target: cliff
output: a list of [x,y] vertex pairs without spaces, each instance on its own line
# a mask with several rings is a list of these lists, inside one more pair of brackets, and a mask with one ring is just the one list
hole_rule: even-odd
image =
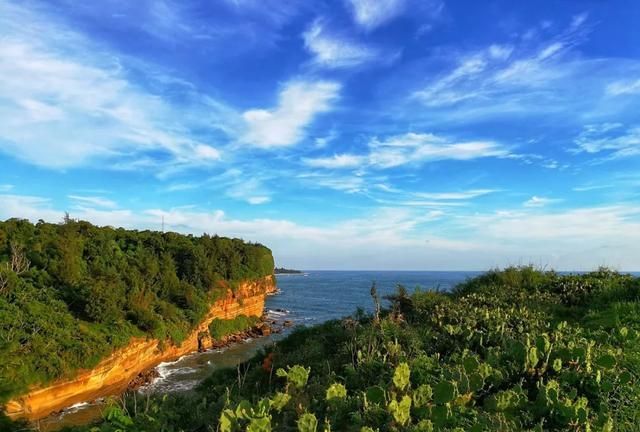
[[264,279],[242,282],[235,293],[228,289],[226,296],[214,303],[206,317],[178,347],[156,339],[132,339],[127,346],[114,352],[102,361],[94,369],[81,371],[72,379],[55,382],[46,387],[33,389],[28,393],[9,402],[6,406],[6,412],[9,417],[36,420],[74,404],[120,393],[126,390],[127,386],[139,373],[152,368],[164,361],[170,361],[199,349],[199,333],[208,331],[208,326],[214,318],[231,319],[239,315],[259,316],[263,314],[265,298],[268,293],[276,291],[274,276],[268,276]]

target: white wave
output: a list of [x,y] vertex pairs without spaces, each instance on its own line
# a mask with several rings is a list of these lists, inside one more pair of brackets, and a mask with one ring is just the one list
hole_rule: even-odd
[[282,309],[280,310],[276,310],[268,309],[267,311],[267,315],[270,316],[276,316],[276,317],[280,316],[284,316],[290,313],[290,312],[291,311]]
[[166,392],[177,392],[191,390],[197,386],[202,380],[183,380],[185,381],[174,382],[159,387],[159,390]]
[[58,417],[61,418],[68,414],[71,414],[81,410],[95,403],[99,403],[100,402],[96,400],[96,401],[92,403],[90,402],[82,402],[74,404],[66,408],[59,413]]

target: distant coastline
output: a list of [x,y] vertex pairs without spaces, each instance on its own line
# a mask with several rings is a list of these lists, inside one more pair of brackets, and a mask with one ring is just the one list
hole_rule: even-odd
[[274,274],[278,275],[287,274],[302,274],[303,272],[299,270],[289,269],[281,267],[283,268],[280,268],[276,267],[274,270]]

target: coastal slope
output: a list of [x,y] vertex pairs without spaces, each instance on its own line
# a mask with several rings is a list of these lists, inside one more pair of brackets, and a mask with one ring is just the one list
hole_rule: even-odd
[[10,417],[37,420],[71,405],[107,396],[121,393],[138,374],[154,367],[162,362],[176,359],[199,349],[199,336],[203,332],[207,332],[209,324],[215,319],[232,319],[240,315],[260,317],[263,313],[265,297],[276,289],[274,276],[268,276],[263,278],[241,282],[235,291],[228,289],[226,295],[214,303],[205,318],[180,345],[175,345],[153,338],[133,338],[128,345],[115,351],[92,369],[80,371],[74,378],[55,382],[48,386],[33,388],[27,393],[10,401],[6,406],[6,412]]

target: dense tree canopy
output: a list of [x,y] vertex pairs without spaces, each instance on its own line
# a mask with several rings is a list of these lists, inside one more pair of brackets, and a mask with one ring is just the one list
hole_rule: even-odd
[[179,343],[204,316],[210,304],[238,281],[272,274],[274,265],[271,251],[262,245],[247,243],[241,240],[205,235],[200,237],[150,231],[135,231],[94,226],[89,223],[66,218],[62,224],[36,223],[15,219],[0,222],[0,401],[19,393],[33,383],[44,383],[56,378],[73,374],[79,368],[91,367],[115,348],[126,344],[130,337],[147,335]]

